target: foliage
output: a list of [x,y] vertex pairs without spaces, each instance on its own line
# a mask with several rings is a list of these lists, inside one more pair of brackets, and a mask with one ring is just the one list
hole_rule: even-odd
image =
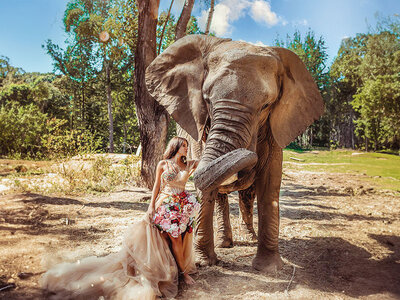
[[359,34],[353,38],[348,38],[343,41],[337,57],[332,66],[331,74],[334,81],[333,97],[337,110],[336,116],[344,118],[347,116],[348,122],[358,138],[358,146],[367,150],[372,146],[374,150],[388,148],[399,149],[400,143],[398,114],[399,116],[399,96],[398,91],[399,87],[400,61],[400,16],[379,19],[376,29],[366,34]]
[[77,129],[69,130],[64,126],[68,121],[52,118],[54,119],[47,120],[47,131],[42,138],[43,151],[46,151],[47,157],[52,158],[70,157],[78,154],[93,153],[97,153],[102,143],[102,138],[95,133],[82,129]]
[[41,149],[41,135],[46,129],[46,125],[47,115],[40,112],[37,106],[30,104],[26,106],[21,106],[16,102],[12,102],[9,106],[0,106],[0,155],[11,154],[11,155],[20,154],[29,157],[33,157],[37,156]]
[[7,155],[19,158],[52,158],[70,156],[80,153],[91,153],[96,151],[102,142],[100,137],[82,129],[72,130],[68,130],[67,124],[68,120],[53,118],[49,119],[47,114],[41,112],[37,106],[32,103],[22,107],[18,102],[12,102],[7,105],[0,107],[0,145],[0,155]]
[[[63,19],[65,32],[67,36],[65,50],[50,40],[46,41],[43,47],[53,60],[54,72],[49,74],[29,73],[11,65],[8,57],[0,56],[0,107],[2,107],[2,119],[9,118],[20,108],[20,114],[27,115],[35,115],[41,120],[30,130],[41,137],[35,140],[35,151],[22,146],[15,142],[3,147],[0,154],[27,157],[61,157],[90,152],[107,152],[107,139],[109,135],[110,115],[113,119],[113,133],[116,151],[134,153],[140,142],[139,128],[134,101],[135,90],[134,65],[138,25],[138,14],[135,0],[113,0],[109,1],[95,0],[71,0],[67,4]],[[162,46],[162,51],[175,40],[176,18],[171,14],[165,31]],[[187,34],[200,33],[196,19],[192,16],[187,27]],[[166,20],[164,12],[160,17],[157,30],[159,34]],[[107,87],[109,87],[112,101],[110,114],[107,103]],[[101,42],[99,36],[101,32],[106,32],[110,35],[107,41]],[[171,136],[175,131],[175,123],[171,122],[168,131]],[[5,132],[0,138],[5,141],[9,133]],[[106,76],[106,67],[108,67],[110,76]],[[11,131],[11,125],[6,128]]]
[[355,121],[357,134],[369,138],[375,150],[380,149],[386,144],[391,148],[398,146],[400,135],[400,73],[391,75],[378,75],[375,80],[369,80],[364,83],[363,87],[354,97],[352,104],[355,109],[361,116]]
[[[136,42],[137,16],[135,3],[131,1],[116,0],[112,1],[101,1],[75,0],[69,2],[64,16],[65,31],[68,35],[67,48],[63,50],[49,40],[44,47],[54,60],[54,66],[56,70],[64,75],[63,84],[65,93],[69,95],[73,103],[71,114],[71,129],[84,128],[92,132],[96,130],[103,136],[113,136],[116,132],[118,140],[121,134],[121,127],[125,128],[123,135],[125,144],[129,137],[128,133],[137,128],[126,128],[130,125],[126,120],[134,115],[132,93],[133,84],[133,54]],[[114,110],[115,98],[119,100],[119,104],[124,103],[124,109]],[[125,120],[117,126],[114,132],[113,119]],[[108,33],[109,39],[100,40],[100,33]],[[106,148],[105,144],[100,148]]]

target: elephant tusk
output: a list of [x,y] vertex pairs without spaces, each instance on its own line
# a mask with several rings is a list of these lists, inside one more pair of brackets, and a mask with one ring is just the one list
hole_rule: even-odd
[[238,178],[238,174],[237,173],[233,175],[227,179],[223,182],[221,184],[222,186],[231,184],[231,183],[235,182]]

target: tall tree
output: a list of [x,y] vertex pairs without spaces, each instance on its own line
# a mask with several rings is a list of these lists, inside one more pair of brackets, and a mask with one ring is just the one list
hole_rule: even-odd
[[155,178],[156,165],[161,158],[165,147],[168,124],[168,115],[164,108],[155,101],[150,95],[147,90],[145,82],[145,71],[147,67],[156,57],[156,35],[159,0],[137,0],[139,14],[138,23],[138,40],[135,58],[135,76],[136,80],[135,89],[135,97],[136,111],[138,118],[141,133],[142,157],[141,175],[144,182],[148,188],[152,188]]
[[214,8],[214,0],[210,0],[210,8],[206,26],[205,35],[208,35],[210,30],[211,23],[213,18]]
[[169,20],[171,11],[174,1],[175,0],[171,0],[170,6],[168,10],[167,17],[166,15],[166,20],[164,21],[164,25],[163,25],[160,37],[158,50],[157,53],[158,54],[160,54],[163,40],[164,35],[165,31],[166,28]]
[[352,121],[355,125],[353,129],[361,145],[366,150],[372,148],[376,150],[389,147],[396,149],[400,147],[400,129],[398,119],[400,112],[398,86],[400,70],[400,16],[395,16],[378,20],[376,28],[365,34],[357,34],[356,37],[346,39],[342,44],[337,57],[332,66],[332,75],[336,80],[338,88],[336,92],[339,99],[346,99],[355,116]]
[[354,109],[352,105],[353,96],[356,94],[357,90],[362,84],[362,79],[358,71],[361,63],[361,57],[365,55],[365,50],[364,46],[368,36],[364,34],[359,34],[354,38],[348,38],[343,40],[340,47],[337,55],[330,69],[330,75],[332,82],[329,100],[327,103],[327,113],[331,124],[330,135],[331,146],[338,147],[355,148],[359,141],[355,133],[355,128],[354,123],[357,118],[358,114]]
[[[48,41],[47,46],[48,52],[56,62],[54,66],[71,80],[79,84],[81,93],[73,92],[73,98],[75,103],[78,96],[80,101],[81,121],[85,127],[93,126],[89,120],[93,115],[93,108],[90,112],[89,109],[97,106],[98,93],[99,87],[103,92],[103,105],[107,108],[109,141],[108,148],[110,152],[114,152],[114,136],[113,95],[114,79],[118,73],[125,72],[134,65],[129,44],[124,42],[128,36],[123,28],[126,23],[125,0],[119,0],[106,1],[100,0],[73,0],[68,3],[65,13],[64,21],[66,32],[70,35],[67,41],[68,47],[65,51]],[[129,12],[135,17],[135,10]],[[131,39],[136,40],[132,35]]]
[[189,21],[191,17],[191,13],[194,5],[194,0],[185,0],[185,2],[180,16],[177,23],[176,28],[176,32],[175,39],[177,40],[181,38],[186,35],[187,27]]

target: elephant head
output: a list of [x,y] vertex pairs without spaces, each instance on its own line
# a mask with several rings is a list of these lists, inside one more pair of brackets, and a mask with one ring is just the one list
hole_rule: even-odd
[[[286,49],[277,47],[261,47],[242,42],[201,35],[191,35],[178,40],[152,62],[146,71],[146,84],[151,95],[160,103],[185,131],[198,141],[206,137],[206,143],[202,158],[194,176],[196,186],[204,191],[215,189],[234,174],[240,174],[236,182],[244,182],[248,178],[254,178],[254,168],[260,155],[256,150],[259,128],[268,121],[273,137],[278,145],[283,148],[299,135],[323,113],[323,102],[315,82],[298,56]],[[252,184],[248,182],[243,185]]]

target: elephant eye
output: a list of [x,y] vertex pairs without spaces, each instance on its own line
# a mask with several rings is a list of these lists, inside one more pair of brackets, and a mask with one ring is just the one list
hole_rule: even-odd
[[262,111],[268,108],[269,106],[269,104],[267,103],[262,106],[261,111]]

